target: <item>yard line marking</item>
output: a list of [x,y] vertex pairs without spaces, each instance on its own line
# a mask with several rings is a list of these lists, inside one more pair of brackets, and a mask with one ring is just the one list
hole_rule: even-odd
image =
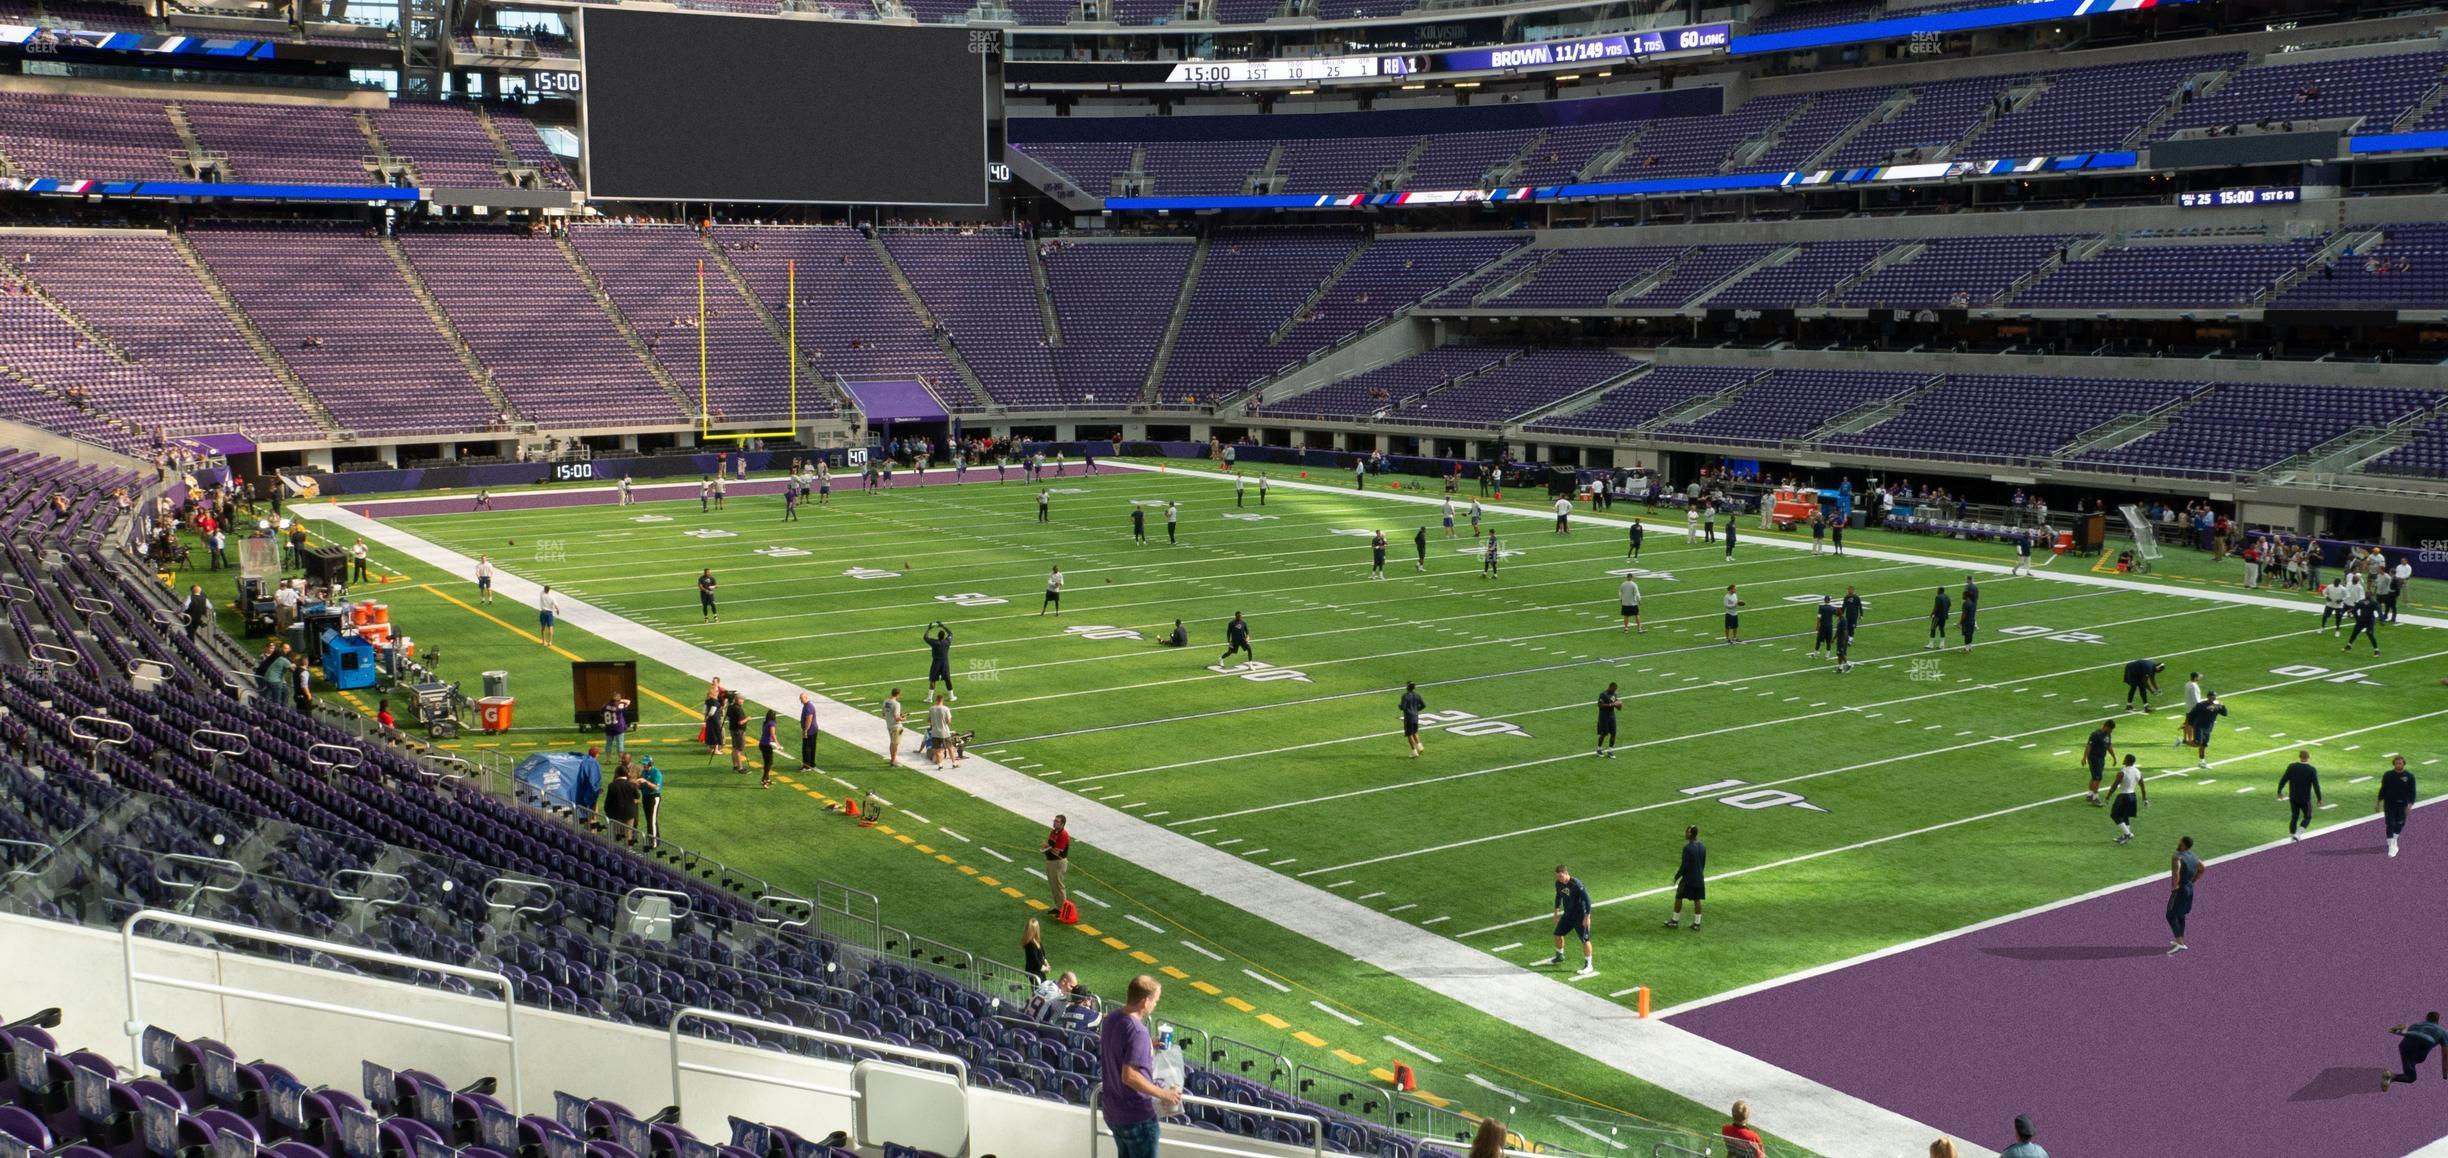
[[1356,883],[1354,880],[1345,880],[1326,886],[1331,890],[1340,889]]
[[1074,889],[1070,891],[1070,895],[1089,902],[1102,908],[1111,908],[1110,904],[1083,891]]
[[1475,1073],[1466,1073],[1466,1080],[1490,1091],[1504,1096],[1516,1102],[1528,1101],[1525,1095],[1498,1085],[1486,1079]]
[[903,809],[903,815],[908,818],[917,822],[929,824],[934,823],[928,818],[908,809]]
[[1244,851],[1240,855],[1247,857],[1255,857],[1272,850],[1262,847]]
[[1418,907],[1417,903],[1406,903],[1387,910],[1388,914],[1397,913]]
[[1319,1001],[1313,1000],[1308,1003],[1314,1008],[1328,1015],[1355,1027],[1363,1024],[1361,1020],[1350,1016]]
[[2355,785],[2363,783],[2373,779],[2374,777],[2366,775],[2348,780],[2349,785]]
[[1207,957],[1214,961],[1221,962],[1225,960],[1223,956],[1205,948],[1194,942],[1185,940],[1180,943],[1195,952]]
[[1159,934],[1166,932],[1165,928],[1134,914],[1125,913],[1123,918]]
[[2216,778],[2206,778],[2196,782],[2202,786],[2208,786],[2217,783]]
[[938,829],[946,835],[950,836],[965,843],[973,843],[971,839],[959,833],[939,825]]
[[1620,990],[1609,994],[1609,998],[1619,998],[1631,995],[1639,992],[1640,987],[1636,986]]
[[1012,858],[988,846],[980,846],[981,850],[994,857],[1007,863],[1012,863]]
[[1298,857],[1289,857],[1277,861],[1271,862],[1269,867],[1279,867],[1297,862]]
[[1385,891],[1380,890],[1364,894],[1355,899],[1363,901],[1386,895]]
[[[1942,821],[1904,832],[1890,834],[1711,875],[1712,880],[1743,876],[1850,852],[2083,798],[2083,793],[2069,793],[1993,810],[1982,814]],[[2341,732],[2332,739],[2406,725],[2448,715],[2448,708]],[[1676,886],[1670,884],[1594,902],[1595,908],[1672,892]],[[2223,758],[2214,767],[2260,759],[2281,752],[2284,748],[2272,748]],[[1546,914],[1501,923],[1458,936],[1465,937],[1550,919]],[[2147,777],[2154,780],[2183,775],[2183,771],[2169,771]],[[1686,1003],[1691,1006],[1723,999],[1723,994]]]
[[[1582,758],[1585,754],[1575,753],[1530,760],[1432,777],[1422,778],[1306,798],[1288,800],[1174,822],[1174,826],[1225,819],[1394,791],[1555,763],[1564,760]],[[1703,739],[1757,728],[1777,726],[1814,717],[1802,716],[1727,725],[1702,731],[1656,738],[1622,746],[1623,751]],[[1960,691],[1978,691],[2005,686],[2010,681],[2000,681],[1993,685],[1922,693],[1882,702],[1880,706],[1935,700],[1956,695]],[[2170,654],[2182,655],[2269,642],[2303,633],[2288,632],[2266,637],[2226,642]],[[2096,672],[2121,667],[2118,663],[2111,662],[2068,669],[2039,678],[2055,678]],[[2017,738],[2037,735],[2059,729],[2055,727],[2021,732]],[[2263,687],[2291,686],[2311,677],[2302,677]],[[2374,667],[2392,666],[2409,661],[2401,659],[2369,666]],[[1899,725],[1910,723],[1910,717],[1893,721]],[[1335,867],[1352,867],[1345,865],[1316,870],[1311,873],[1330,871]],[[1823,716],[1837,714],[1831,711],[1818,714]],[[1925,754],[1937,754],[1946,750],[1940,749]],[[2164,618],[2154,615],[2143,619]],[[2068,724],[2057,727],[2072,727]]]
[[2029,749],[2037,747],[2037,741],[2027,742],[2019,745],[2019,749]]
[[1504,953],[1522,947],[1522,943],[1517,942],[1510,944],[1496,947],[1490,950],[1491,955]]
[[2246,787],[2237,789],[2235,794],[2246,794],[2254,792],[2254,788],[2248,786]]
[[1049,879],[1043,871],[1036,868],[1031,867],[1023,869],[1028,873],[1041,879]]
[[[1716,798],[1723,792],[1673,798],[1592,815],[1528,826],[1506,832],[1490,833],[1429,847],[1385,854],[1316,869],[1299,876],[1339,871],[1499,841]],[[1806,780],[1979,747],[1995,741],[1985,738],[1923,751],[1886,756],[1852,765],[1803,773],[1759,783],[1738,786],[1725,790],[1748,792],[1783,786]],[[2227,698],[2296,686],[2320,677],[2297,677],[2232,693]],[[2436,658],[2448,651],[2365,666],[2364,670]],[[2060,731],[2075,724],[2060,724],[2019,732],[2015,738]],[[1578,753],[1526,762],[1525,766],[1586,757]]]
[[846,780],[838,776],[830,776],[832,780],[843,788],[855,791],[857,786]]
[[1421,922],[1421,926],[1426,927],[1441,923],[1451,919],[1450,915],[1441,915]]
[[2346,751],[2354,751],[2359,749],[2362,745],[2348,745],[2341,750]]
[[1145,819],[1152,819],[1156,817],[1170,814],[1170,810],[1159,810],[1145,814]]
[[[1189,834],[1193,837],[1197,837],[1207,835],[1220,830],[1215,828],[1208,828]],[[1183,822],[1186,823],[1194,823],[1192,822]]]
[[1386,1034],[1382,1039],[1398,1049],[1415,1055],[1432,1064],[1442,1064],[1444,1059],[1405,1040]]
[[1249,977],[1280,992],[1291,992],[1290,988],[1264,975],[1249,969],[1243,969],[1242,972]]
[[1217,847],[1221,848],[1244,842],[1245,838],[1236,837],[1216,842]]

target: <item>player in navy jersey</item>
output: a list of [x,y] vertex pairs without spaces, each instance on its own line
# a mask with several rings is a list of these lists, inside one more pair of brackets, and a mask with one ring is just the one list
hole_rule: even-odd
[[1936,588],[1931,611],[1928,637],[1925,643],[1925,651],[1943,648],[1951,615],[1951,600],[1944,587]]
[[2114,739],[2115,720],[2107,720],[2091,733],[2085,743],[2082,760],[2089,773],[2089,780],[2086,799],[2092,806],[2105,806],[2098,793],[2105,777],[2108,761],[2115,757]]
[[1555,867],[1554,926],[1554,954],[1546,964],[1559,965],[1565,961],[1565,939],[1568,934],[1577,934],[1584,950],[1584,963],[1580,972],[1585,975],[1595,973],[1592,922],[1593,903],[1584,884],[1574,876],[1564,864]]
[[1693,906],[1692,932],[1700,932],[1702,923],[1702,910],[1706,896],[1705,877],[1706,847],[1699,839],[1699,826],[1687,826],[1679,866],[1672,881],[1675,891],[1674,906],[1664,926],[1670,929],[1677,927],[1683,902],[1689,900]]
[[1613,758],[1617,739],[1617,715],[1623,701],[1618,693],[1618,684],[1610,682],[1599,698],[1597,705],[1597,746],[1596,755],[1603,758]]

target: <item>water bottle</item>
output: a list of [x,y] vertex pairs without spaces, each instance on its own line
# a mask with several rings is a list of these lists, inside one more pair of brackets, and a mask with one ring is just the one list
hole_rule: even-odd
[[1173,1027],[1166,1025],[1160,1027],[1158,1044],[1155,1050],[1153,1077],[1158,1084],[1166,1089],[1178,1091],[1185,1089],[1186,1061],[1175,1040]]

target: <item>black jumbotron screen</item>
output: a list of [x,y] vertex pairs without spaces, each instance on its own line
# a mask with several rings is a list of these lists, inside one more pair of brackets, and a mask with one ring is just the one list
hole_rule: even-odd
[[986,202],[987,67],[966,29],[890,27],[843,22],[589,8],[583,11],[585,164],[590,197],[635,200],[861,203],[907,205],[978,205]]

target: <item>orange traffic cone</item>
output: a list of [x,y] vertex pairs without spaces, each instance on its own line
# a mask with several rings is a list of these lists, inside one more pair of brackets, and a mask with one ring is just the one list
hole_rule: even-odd
[[840,808],[843,814],[848,817],[857,818],[861,816],[861,811],[857,799],[846,796],[841,801]]
[[1299,472],[1298,478],[1305,479],[1307,476],[1305,470],[1304,471]]
[[1399,1091],[1408,1093],[1416,1090],[1416,1083],[1413,1071],[1406,1063],[1396,1063],[1393,1067],[1394,1080],[1393,1085]]
[[1057,923],[1068,925],[1078,924],[1080,919],[1076,907],[1072,901],[1065,899],[1058,909],[1054,918]]

